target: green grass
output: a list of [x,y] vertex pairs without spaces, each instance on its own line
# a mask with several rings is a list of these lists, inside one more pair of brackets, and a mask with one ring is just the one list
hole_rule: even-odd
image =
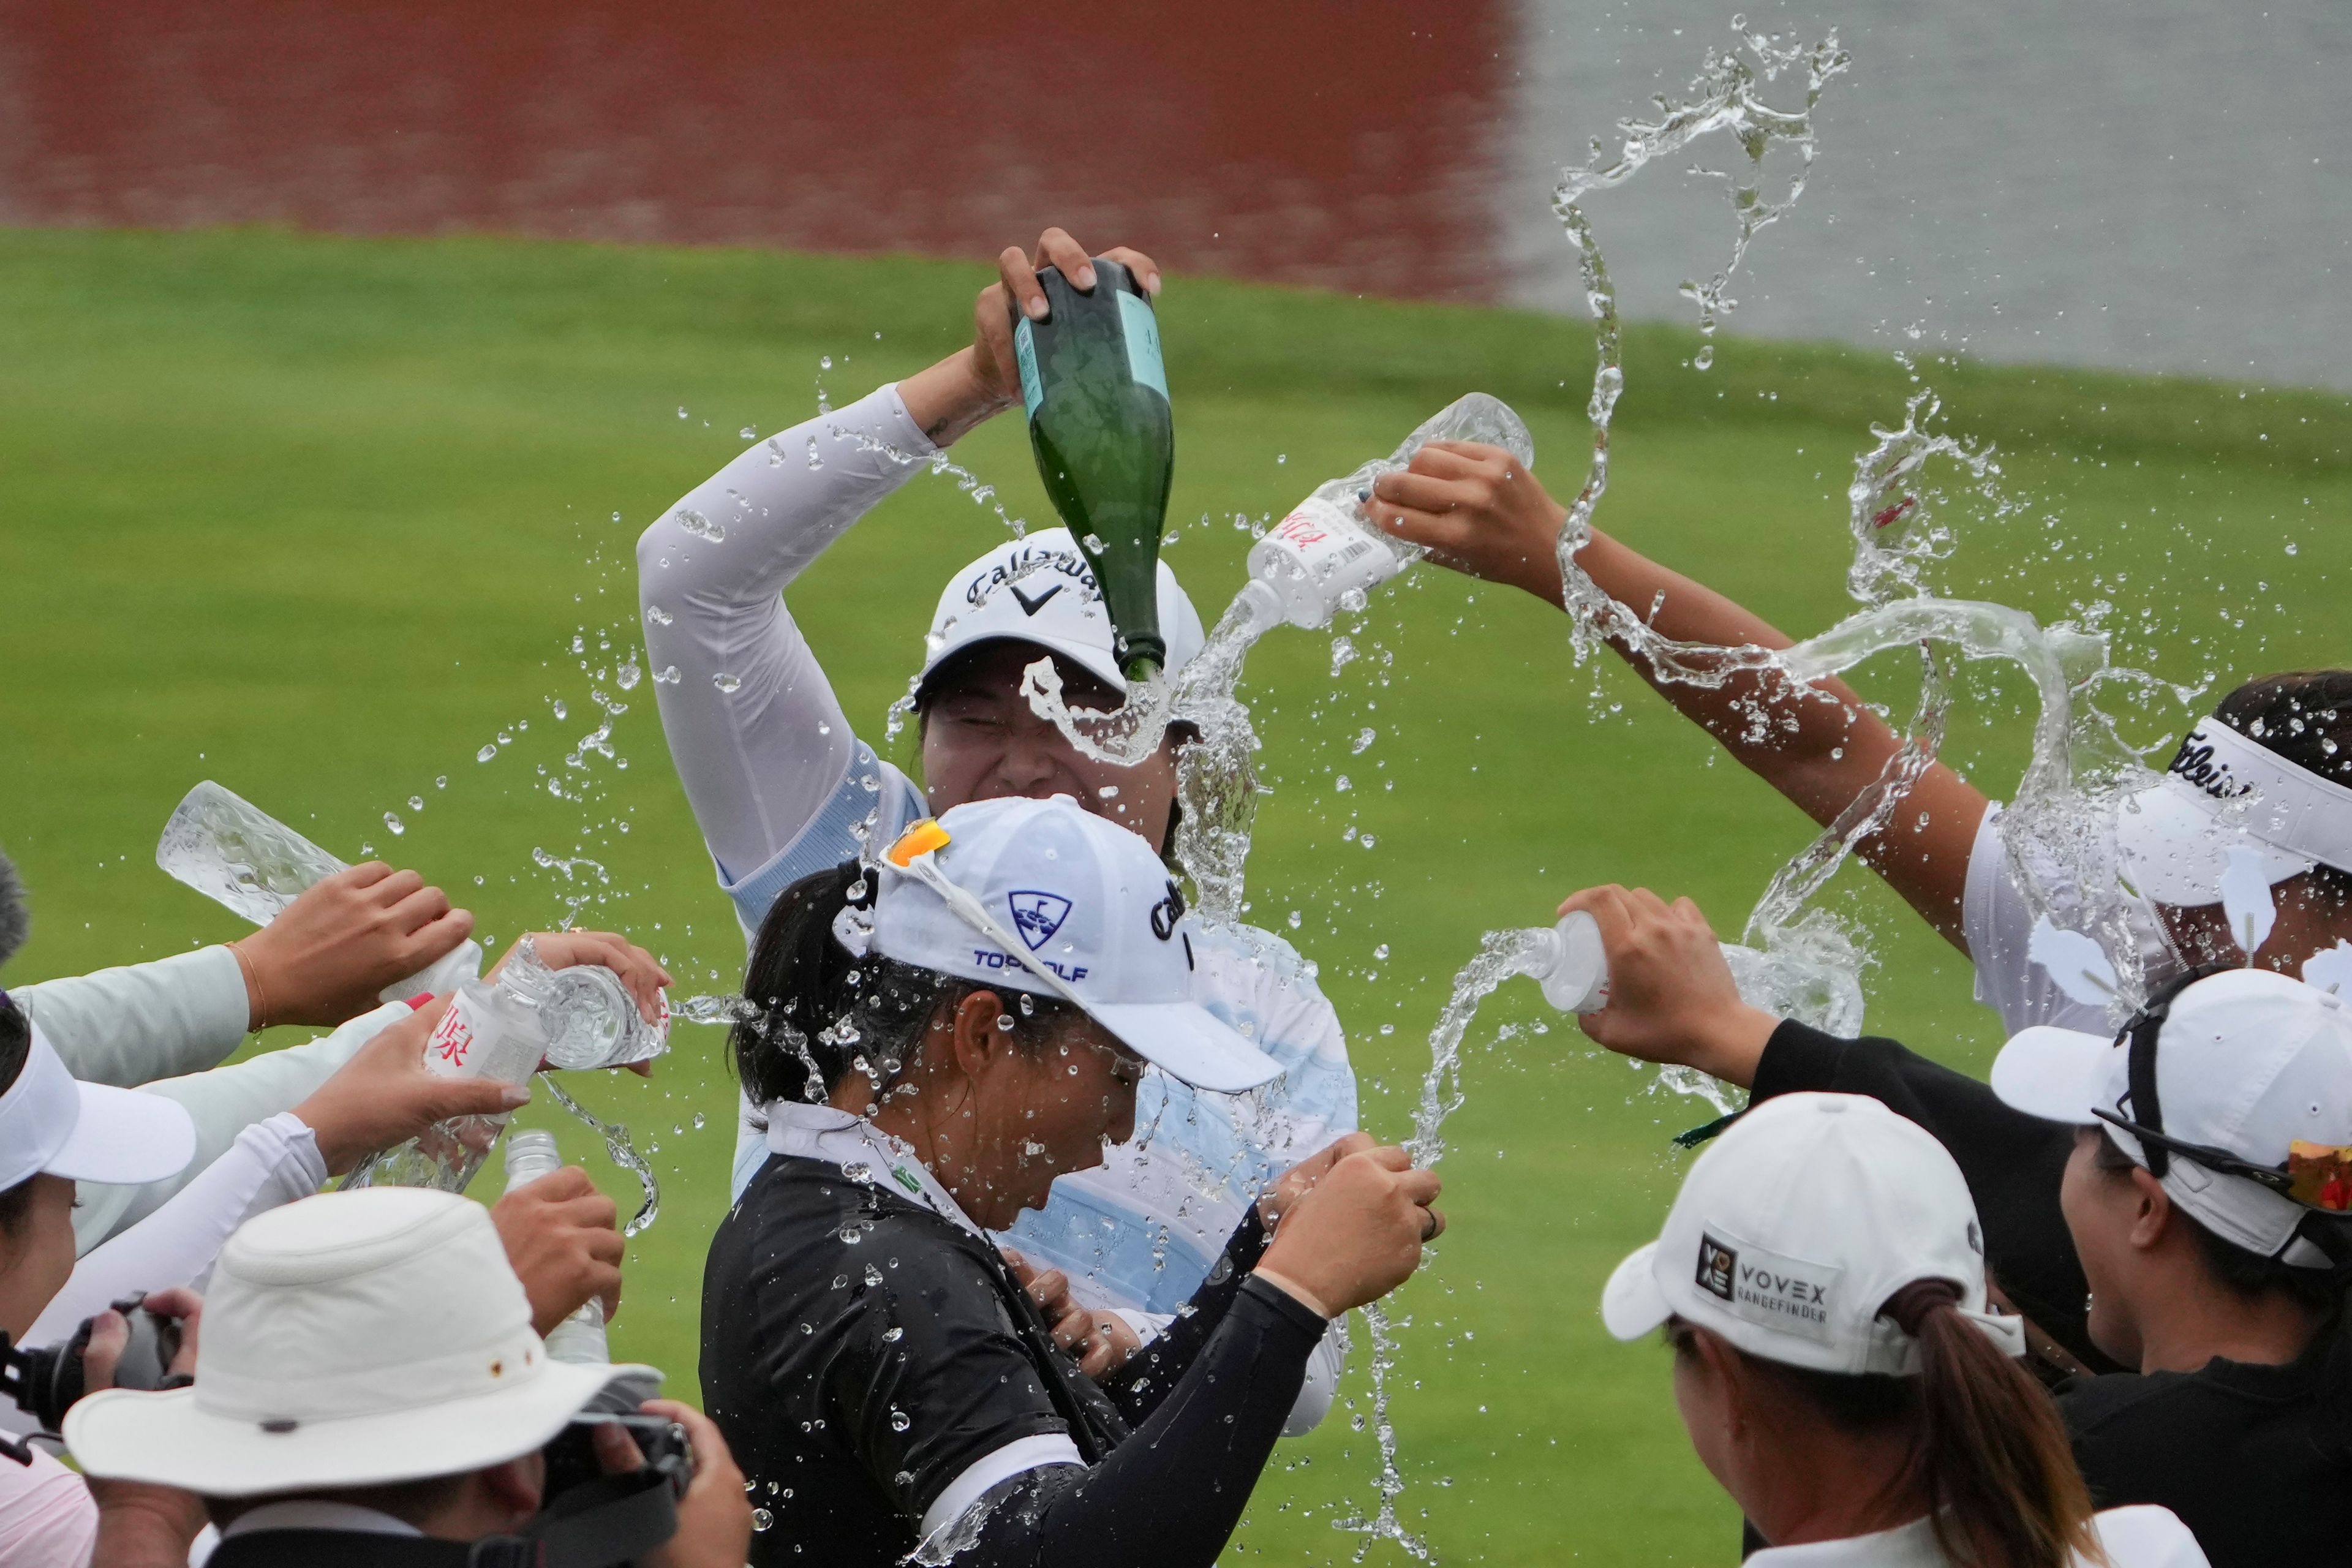
[[[982,273],[961,264],[460,240],[356,242],[256,230],[175,235],[0,232],[0,834],[35,892],[37,933],[8,975],[22,982],[233,937],[235,922],[152,868],[153,834],[190,783],[215,776],[349,857],[369,845],[449,886],[498,940],[578,911],[654,945],[695,990],[730,985],[742,956],[640,686],[581,803],[545,793],[591,710],[589,674],[634,640],[635,532],[740,445],[811,413],[818,384],[841,403],[953,347]],[[1572,668],[1560,616],[1532,601],[1425,570],[1377,600],[1336,675],[1328,637],[1281,632],[1259,648],[1249,680],[1272,783],[1251,871],[1255,919],[1299,941],[1348,1022],[1373,1129],[1404,1131],[1446,982],[1487,928],[1536,922],[1566,890],[1609,879],[1695,895],[1728,933],[1807,826],[1613,667]],[[1737,1517],[1687,1454],[1657,1348],[1608,1342],[1594,1310],[1607,1268],[1654,1229],[1681,1166],[1665,1138],[1702,1117],[1556,1023],[1543,1035],[1532,989],[1513,987],[1482,1018],[1445,1172],[1454,1230],[1399,1309],[1412,1320],[1397,1376],[1406,1520],[1450,1562],[1659,1563],[1726,1560]],[[2107,598],[2124,657],[2181,682],[2346,658],[2352,413],[2341,398],[2081,373],[1932,364],[1953,428],[1998,440],[2020,512],[1968,521],[1940,583],[2063,619]],[[1543,476],[1569,489],[1580,472],[1590,347],[1579,324],[1516,313],[1396,305],[1178,278],[1163,305],[1180,430],[1174,562],[1211,614],[1236,579],[1245,515],[1264,519],[1475,385],[1514,400],[1535,428]],[[1731,340],[1709,374],[1687,370],[1692,333],[1635,329],[1604,526],[1736,593],[1801,636],[1844,613],[1843,488],[1869,422],[1896,423],[1912,382],[1883,353]],[[656,1081],[594,1083],[589,1097],[659,1150],[665,1215],[635,1244],[615,1352],[663,1364],[690,1392],[702,1241],[723,1205],[734,1096],[711,1032],[687,1029]],[[809,574],[793,606],[867,735],[905,680],[943,570],[986,547],[998,525],[947,480],[919,478]],[[1873,1024],[1959,1064],[1982,1066],[1997,1034],[1958,959],[1868,881],[1850,874],[1836,896],[1874,927]],[[1298,1562],[1352,1552],[1329,1521],[1372,1500],[1360,1353],[1347,1410],[1276,1458],[1239,1548]],[[1949,752],[1998,795],[2014,780],[2031,691],[2006,670],[1969,670]],[[956,451],[1018,514],[1048,515],[1016,425],[999,421]],[[2178,728],[2181,710],[2126,701],[2120,717],[2143,744]],[[533,852],[603,860],[611,881],[568,884]],[[1867,679],[1905,701],[1903,660]],[[515,742],[487,765],[474,754],[503,730]]]

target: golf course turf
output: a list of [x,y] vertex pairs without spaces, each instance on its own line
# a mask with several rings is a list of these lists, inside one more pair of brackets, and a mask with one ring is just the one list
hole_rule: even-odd
[[[962,263],[462,239],[354,240],[255,230],[168,233],[0,231],[0,837],[32,890],[35,935],[4,976],[19,984],[235,937],[236,921],[155,870],[153,837],[189,784],[214,777],[352,859],[365,847],[440,881],[496,942],[564,920],[624,931],[664,956],[687,994],[731,989],[743,949],[667,758],[649,670],[622,689],[635,629],[635,538],[664,508],[742,447],[956,347],[985,271]],[[2108,686],[2097,697],[2133,743],[2153,747],[2242,675],[2352,658],[2352,409],[2338,396],[1918,358],[1915,376],[1886,352],[1726,338],[1712,371],[1690,370],[1694,331],[1630,329],[1612,483],[1599,524],[1807,636],[1843,616],[1850,465],[1923,384],[1943,394],[1947,427],[2000,447],[2005,513],[1949,483],[1954,547],[1935,584],[2114,632],[2117,659],[2205,693],[2185,708],[2154,687]],[[1573,664],[1563,616],[1527,597],[1422,566],[1332,635],[1277,630],[1255,652],[1244,689],[1266,747],[1250,919],[1298,944],[1348,1024],[1370,1130],[1406,1133],[1447,982],[1488,928],[1544,923],[1561,895],[1600,880],[1695,896],[1727,938],[1811,826],[1614,663]],[[1609,1268],[1654,1231],[1685,1161],[1668,1138],[1712,1113],[1595,1047],[1520,983],[1497,994],[1470,1037],[1466,1105],[1447,1126],[1447,1236],[1396,1305],[1408,1326],[1393,1378],[1406,1525],[1456,1563],[1729,1562],[1738,1517],[1692,1458],[1671,1405],[1665,1352],[1608,1340],[1595,1309]],[[1586,324],[1519,312],[1367,301],[1176,276],[1160,304],[1179,434],[1171,561],[1213,619],[1258,525],[1474,387],[1512,401],[1535,431],[1538,475],[1564,497],[1582,478],[1591,349]],[[692,1398],[703,1242],[725,1204],[736,1099],[718,1029],[680,1025],[656,1076],[575,1085],[589,1105],[628,1125],[664,1178],[661,1218],[634,1241],[614,1354],[656,1363]],[[903,758],[883,731],[945,574],[1003,534],[993,509],[947,477],[919,475],[807,573],[789,596],[862,735]],[[1851,868],[1827,900],[1871,932],[1871,1027],[1979,1071],[1999,1037],[1958,955]],[[1343,1404],[1311,1439],[1280,1446],[1233,1551],[1286,1562],[1341,1561],[1360,1544],[1331,1523],[1375,1501],[1362,1331]],[[2014,784],[2032,714],[2032,688],[2010,668],[1965,668],[1947,754],[1997,797]],[[998,420],[952,451],[1014,517],[1051,521],[1017,419]],[[520,1121],[551,1128],[628,1207],[635,1188],[542,1092]],[[1882,658],[1860,683],[1906,714],[1916,661]],[[593,690],[625,707],[604,755],[566,762],[599,718]]]

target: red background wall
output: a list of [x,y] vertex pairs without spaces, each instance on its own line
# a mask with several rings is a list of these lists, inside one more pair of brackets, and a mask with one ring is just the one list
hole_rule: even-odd
[[1091,244],[1142,243],[1171,266],[1402,296],[1493,298],[1494,227],[1485,193],[1497,158],[1500,0],[1196,0],[1180,6],[1017,7],[965,1],[761,6],[728,0],[630,5],[587,0],[393,0],[347,7],[294,0],[239,4],[0,0],[0,223],[182,226],[262,220],[358,233],[503,230],[561,237],[985,255],[1058,220]]

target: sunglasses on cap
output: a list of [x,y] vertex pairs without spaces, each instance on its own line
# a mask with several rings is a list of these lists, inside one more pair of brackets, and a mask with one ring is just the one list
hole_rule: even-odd
[[2284,1168],[2254,1163],[2227,1150],[2175,1138],[2164,1131],[2155,1069],[2158,1039],[2177,997],[2200,981],[2236,969],[2237,965],[2218,963],[2197,965],[2160,988],[2124,1026],[2115,1043],[2127,1048],[2127,1100],[2132,1115],[2094,1107],[2093,1115],[2140,1141],[2146,1169],[2159,1179],[2168,1172],[2170,1157],[2177,1155],[2214,1172],[2251,1180],[2306,1207],[2334,1215],[2352,1212],[2352,1148],[2294,1142]]

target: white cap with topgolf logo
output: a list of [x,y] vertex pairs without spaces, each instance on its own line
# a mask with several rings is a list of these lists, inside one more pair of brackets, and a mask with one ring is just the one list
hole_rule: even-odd
[[1008,798],[970,803],[914,825],[885,852],[870,932],[870,950],[904,963],[1016,992],[1060,997],[1084,1011],[1138,1055],[1187,1085],[1216,1092],[1244,1092],[1280,1076],[1280,1065],[1193,999],[1194,929],[1173,878],[1149,844],[1134,834],[1059,795],[1048,800]]
[[[1006,640],[1033,643],[1067,658],[1123,693],[1127,685],[1114,649],[1114,632],[1093,574],[1067,528],[1039,530],[992,550],[958,571],[942,591],[926,641],[923,680],[951,656],[982,642]],[[1164,560],[1157,567],[1158,620],[1167,645],[1166,675],[1172,679],[1205,643],[1201,617]]]
[[1748,1353],[1773,1362],[1835,1373],[1916,1374],[1916,1343],[1881,1311],[1892,1296],[1917,1280],[1947,1280],[1959,1289],[1959,1310],[2011,1354],[2024,1353],[2023,1321],[1988,1310],[1986,1268],[1979,1220],[1963,1176],[1948,1153],[1927,1131],[1871,1099],[1839,1094],[1793,1092],[1754,1105],[1703,1152],[1685,1177],[1658,1240],[1631,1254],[1612,1275],[1601,1300],[1604,1323],[1615,1338],[1631,1341],[1676,1317],[1711,1331]]

